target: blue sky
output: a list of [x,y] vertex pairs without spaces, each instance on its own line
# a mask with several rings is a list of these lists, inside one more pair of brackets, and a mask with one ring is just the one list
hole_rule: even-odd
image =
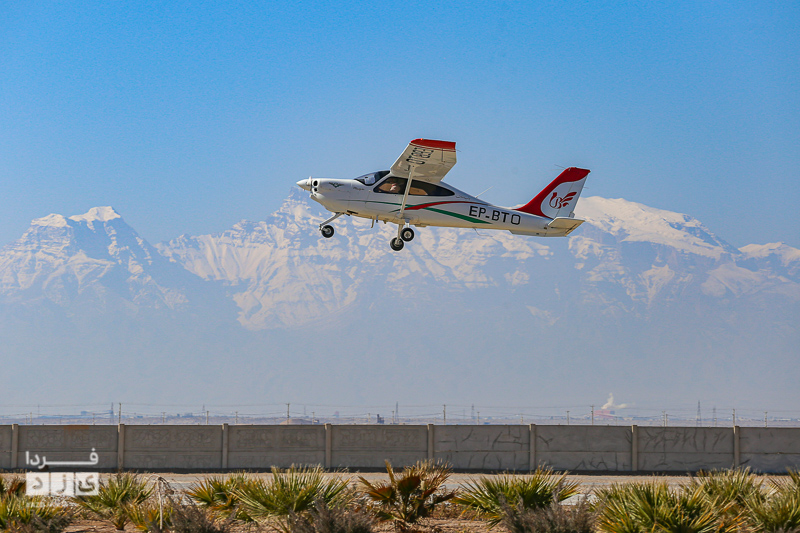
[[325,2],[85,2],[5,2],[0,21],[0,244],[18,238],[32,219],[49,213],[76,214],[96,205],[112,205],[147,239],[153,243],[179,235],[221,231],[243,218],[258,220],[275,210],[297,180],[311,175],[347,177],[390,166],[411,138],[424,137],[456,141],[460,160],[447,181],[474,194],[493,186],[483,197],[505,206],[527,201],[566,165],[593,169],[585,194],[619,197],[693,215],[734,245],[779,241],[800,247],[800,222],[796,215],[800,201],[800,5],[796,2],[383,2],[371,4]]

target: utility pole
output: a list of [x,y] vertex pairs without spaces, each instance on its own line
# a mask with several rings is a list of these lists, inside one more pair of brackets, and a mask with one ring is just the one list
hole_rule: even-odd
[[732,411],[732,419],[733,425],[735,428],[736,424],[736,413],[734,408]]
[[713,427],[715,427],[717,426],[717,422],[716,407],[714,406],[712,410],[713,423]]
[[443,424],[445,425],[447,424],[446,417],[446,405],[443,405]]
[[121,403],[119,403],[118,420],[118,424],[121,424]]
[[594,405],[591,405],[591,425],[594,425]]
[[696,426],[698,427],[702,426],[701,417],[701,405],[699,400],[698,402],[697,409],[696,422]]
[[767,428],[768,426],[768,421],[767,414],[768,414],[766,410],[764,413],[764,427]]
[[165,422],[165,412],[162,412],[162,424],[166,423]]
[[566,412],[567,419],[566,417],[567,423],[567,425],[570,425],[570,412],[568,409]]
[[209,412],[210,411],[206,410],[206,425],[210,424],[209,423]]
[[238,411],[236,411],[235,414],[235,425],[238,425]]
[[475,406],[473,403],[471,406],[471,418],[474,422],[475,420]]
[[290,403],[285,404],[287,405],[286,420],[288,421],[290,418]]

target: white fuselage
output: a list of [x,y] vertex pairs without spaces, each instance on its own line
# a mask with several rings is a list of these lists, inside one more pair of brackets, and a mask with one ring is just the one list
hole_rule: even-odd
[[303,188],[311,192],[311,198],[321,204],[329,211],[381,221],[401,224],[405,223],[421,227],[436,226],[506,230],[516,234],[543,236],[565,236],[565,229],[547,228],[552,219],[492,205],[442,182],[435,184],[413,180],[401,217],[401,211],[406,180],[392,176],[384,171],[354,179],[310,178],[297,183]]

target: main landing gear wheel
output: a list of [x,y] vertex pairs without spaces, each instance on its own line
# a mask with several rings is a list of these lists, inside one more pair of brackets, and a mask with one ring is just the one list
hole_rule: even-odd
[[325,225],[320,228],[320,229],[322,236],[326,238],[331,238],[334,234],[334,228],[329,225]]
[[413,240],[415,234],[412,228],[404,228],[401,233],[401,237],[403,241],[409,242],[409,241]]
[[395,238],[390,241],[390,245],[393,251],[399,251],[403,249],[404,245],[404,243],[402,239]]

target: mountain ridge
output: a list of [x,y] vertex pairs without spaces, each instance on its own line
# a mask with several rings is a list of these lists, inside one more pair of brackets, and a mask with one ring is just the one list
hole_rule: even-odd
[[[35,367],[51,368],[72,383],[42,394],[111,398],[147,396],[165,401],[240,401],[243,393],[259,401],[370,402],[373,397],[430,401],[534,402],[564,394],[564,382],[581,401],[613,391],[621,397],[651,401],[678,396],[734,402],[745,399],[775,404],[796,398],[796,347],[800,341],[800,278],[800,251],[782,244],[753,244],[737,250],[694,218],[619,199],[583,198],[576,212],[588,221],[567,239],[546,239],[446,228],[423,228],[400,254],[388,248],[396,227],[348,217],[338,219],[334,238],[322,239],[316,227],[327,215],[298,190],[263,221],[241,221],[222,232],[197,236],[185,235],[151,246],[115,212],[99,209],[70,217],[51,215],[36,220],[21,238],[0,250],[0,330],[14,375],[36,380]],[[85,390],[76,385],[90,377],[96,385]]]

